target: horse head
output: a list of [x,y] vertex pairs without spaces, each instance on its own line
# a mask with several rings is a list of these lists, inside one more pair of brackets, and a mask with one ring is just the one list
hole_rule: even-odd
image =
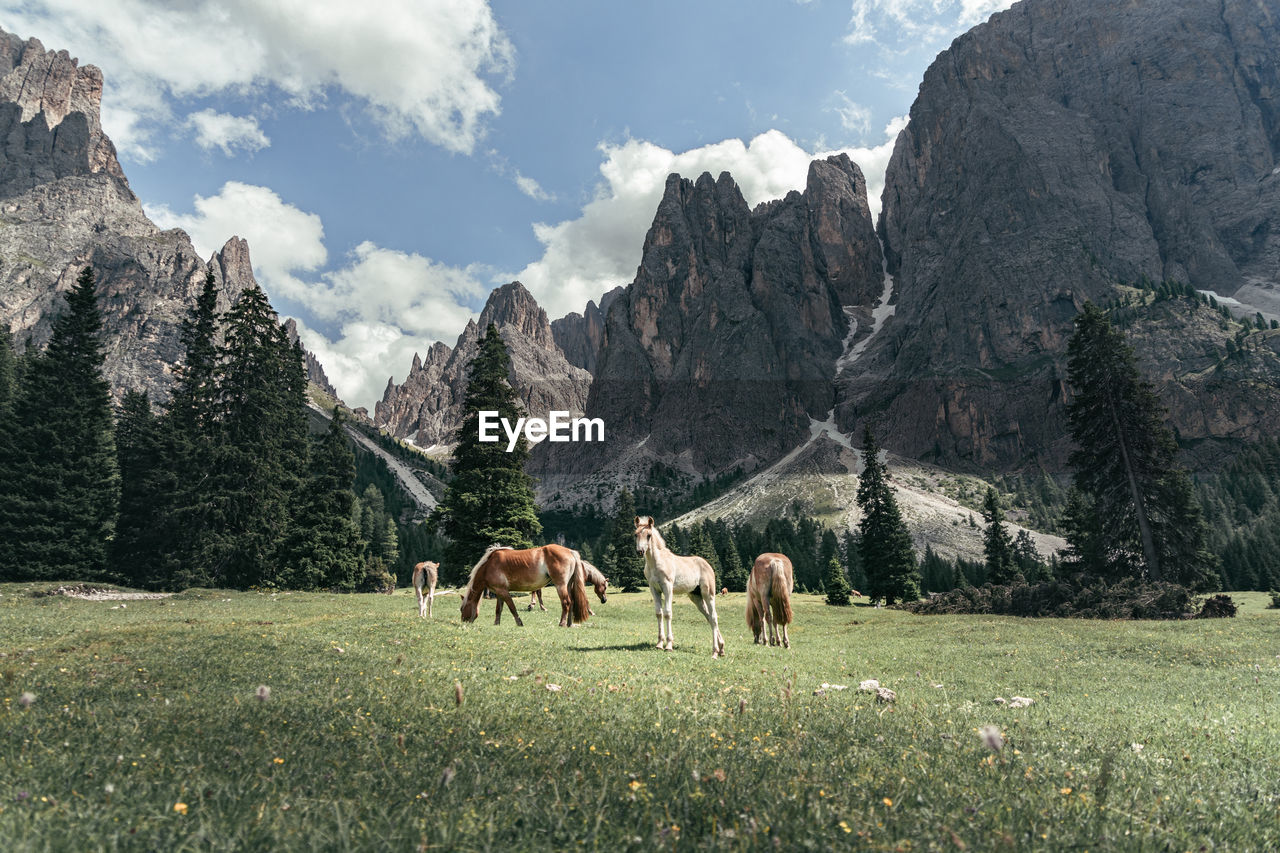
[[646,553],[651,547],[655,550],[662,548],[665,544],[651,516],[635,517],[636,528],[635,533],[637,551],[642,554]]

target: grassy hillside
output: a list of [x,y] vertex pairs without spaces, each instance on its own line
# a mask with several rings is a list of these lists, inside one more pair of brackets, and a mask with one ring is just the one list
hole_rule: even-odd
[[[1280,786],[1273,761],[1280,752],[1280,614],[1252,593],[1237,619],[1173,623],[1130,623],[917,616],[865,607],[833,608],[810,596],[797,602],[792,651],[751,646],[743,618],[744,596],[726,595],[719,603],[729,657],[712,661],[708,628],[686,600],[675,607],[676,652],[654,650],[655,624],[648,594],[613,595],[584,626],[556,629],[557,607],[494,627],[487,609],[475,626],[459,625],[456,596],[440,598],[434,621],[419,621],[411,596],[275,595],[194,590],[161,600],[93,601],[30,594],[30,586],[0,585],[0,834],[9,849],[416,849],[712,847],[782,849],[855,845],[887,850],[1026,849],[1276,849],[1280,844]],[[856,686],[871,677],[897,692],[895,704],[879,704]],[[977,732],[986,724],[1003,732],[1003,751],[989,750]],[[1037,700],[1018,711],[992,702],[1015,694]]]

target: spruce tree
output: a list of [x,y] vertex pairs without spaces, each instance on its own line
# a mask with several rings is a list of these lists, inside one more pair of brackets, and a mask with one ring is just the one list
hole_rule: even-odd
[[148,394],[130,390],[124,396],[116,422],[116,445],[121,484],[120,509],[109,554],[114,573],[131,585],[143,587],[166,587],[172,584],[172,497],[179,485],[168,449],[166,426],[153,414]]
[[519,549],[532,547],[541,534],[531,478],[523,470],[529,454],[527,441],[521,436],[512,452],[507,452],[506,441],[479,442],[479,412],[494,411],[514,424],[519,416],[519,402],[509,382],[510,356],[495,326],[491,323],[480,341],[477,353],[470,365],[468,384],[464,399],[465,418],[456,435],[452,478],[436,516],[450,541],[440,573],[453,584],[465,579],[473,565],[492,543]]
[[13,347],[12,338],[6,324],[0,324],[0,417],[6,410],[14,392],[16,381],[16,375],[17,357]]
[[864,515],[859,525],[861,564],[867,578],[867,588],[863,591],[873,600],[884,599],[890,606],[898,600],[911,601],[919,598],[919,577],[911,540],[888,481],[887,465],[879,458],[880,449],[869,425],[865,427],[862,453],[864,467],[857,493],[857,501]]
[[635,545],[635,526],[636,508],[631,493],[624,488],[618,496],[617,509],[609,540],[609,560],[602,569],[612,581],[624,592],[636,592],[648,585],[644,575],[644,557],[637,552]]
[[827,604],[838,606],[846,606],[851,603],[850,594],[852,589],[843,569],[837,557],[833,557],[828,560],[822,580]]
[[982,511],[984,523],[984,552],[987,576],[990,582],[997,585],[1006,585],[1014,582],[1021,576],[1014,558],[1013,542],[1004,524],[1004,516],[998,495],[993,488],[988,487],[984,499]]
[[298,589],[330,588],[350,592],[356,589],[364,573],[361,561],[361,530],[354,517],[355,496],[352,487],[355,476],[355,458],[349,446],[340,411],[335,407],[331,421],[322,441],[311,455],[309,476],[303,488],[289,533],[280,553],[281,585]]
[[101,324],[92,269],[85,266],[66,298],[66,308],[54,322],[50,341],[44,353],[28,358],[12,400],[0,423],[0,577],[6,580],[99,579],[107,575],[107,546],[113,531],[119,496],[119,487],[109,390],[99,371],[105,358],[99,336]]
[[1075,398],[1067,406],[1074,448],[1068,460],[1075,473],[1074,485],[1088,500],[1092,515],[1086,526],[1097,542],[1071,541],[1077,558],[1091,557],[1080,565],[1089,573],[1109,577],[1133,577],[1186,582],[1199,588],[1212,584],[1218,570],[1206,548],[1207,529],[1185,476],[1174,460],[1178,445],[1166,423],[1166,413],[1152,387],[1139,373],[1134,352],[1103,311],[1086,302],[1068,346],[1068,378]]
[[721,568],[719,558],[707,529],[706,521],[692,525],[689,529],[689,554],[701,557],[709,563],[718,580],[721,575]]

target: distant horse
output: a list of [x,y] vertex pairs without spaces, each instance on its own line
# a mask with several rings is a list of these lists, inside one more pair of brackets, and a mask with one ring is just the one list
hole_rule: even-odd
[[659,633],[658,648],[672,651],[674,644],[671,624],[673,596],[677,592],[686,593],[706,619],[712,630],[712,658],[724,655],[724,640],[719,630],[715,604],[716,586],[714,572],[708,562],[701,557],[674,555],[667,547],[652,517],[635,517],[636,548],[645,558],[645,573],[654,601]]
[[[594,587],[596,593],[601,603],[606,603],[607,578],[592,564],[583,559],[582,564],[584,572],[584,582]],[[542,598],[542,589],[533,591],[530,595],[530,602],[526,609],[531,612],[536,604],[541,611],[546,611]],[[589,608],[589,615],[596,615],[593,610]]]
[[756,558],[748,581],[746,619],[757,644],[765,644],[765,625],[768,627],[768,644],[789,647],[788,625],[792,622],[791,594],[793,587],[793,569],[791,561],[784,555],[775,553],[765,553]]
[[438,577],[439,564],[431,561],[425,561],[416,564],[412,577],[412,583],[417,597],[419,614],[423,618],[433,615],[433,605]]
[[585,621],[589,614],[589,604],[586,594],[580,555],[571,549],[552,544],[533,549],[517,550],[497,545],[490,546],[471,571],[467,584],[462,593],[461,617],[465,624],[477,619],[479,600],[486,588],[498,597],[494,624],[499,625],[504,602],[509,608],[518,625],[523,625],[509,592],[539,590],[550,583],[555,585],[562,605],[561,626]]

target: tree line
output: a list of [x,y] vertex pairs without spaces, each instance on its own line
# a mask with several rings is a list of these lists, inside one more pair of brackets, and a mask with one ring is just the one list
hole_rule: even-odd
[[86,266],[54,323],[48,348],[16,357],[7,334],[0,336],[0,542],[0,578],[7,580],[81,579],[118,582],[146,588],[233,587],[352,590],[385,587],[394,583],[389,572],[399,559],[395,531],[377,488],[355,495],[356,464],[337,410],[322,439],[310,439],[306,406],[306,378],[301,345],[291,341],[263,292],[256,285],[242,291],[225,315],[218,315],[214,276],[207,272],[199,297],[180,327],[183,358],[175,367],[172,394],[159,413],[145,392],[127,391],[115,413],[101,370],[104,358],[93,270]]

